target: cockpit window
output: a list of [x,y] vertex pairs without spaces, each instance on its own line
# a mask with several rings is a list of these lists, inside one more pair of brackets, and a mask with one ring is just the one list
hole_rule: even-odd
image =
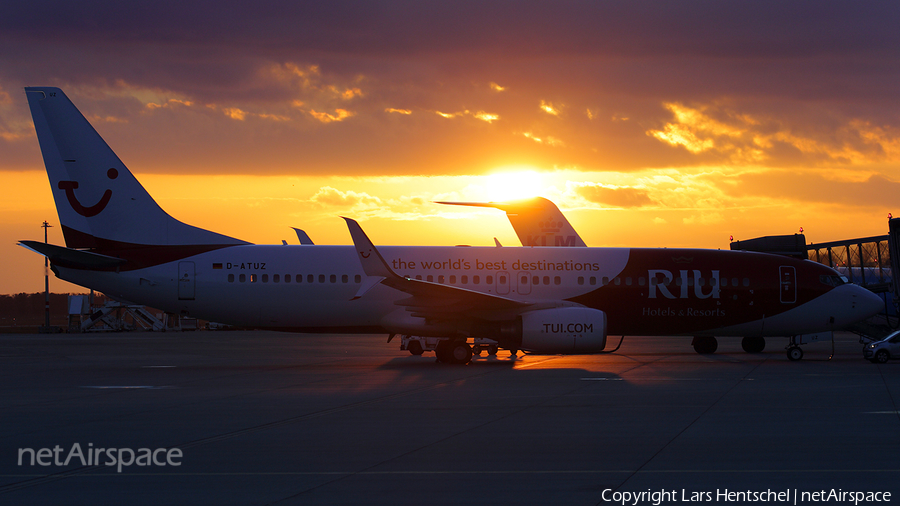
[[843,276],[839,275],[820,275],[820,282],[830,286],[839,286],[845,284],[849,282],[847,278]]

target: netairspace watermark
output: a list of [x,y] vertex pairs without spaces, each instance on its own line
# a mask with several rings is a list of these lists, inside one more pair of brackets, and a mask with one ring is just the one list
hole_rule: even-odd
[[700,506],[705,503],[736,503],[741,504],[754,503],[789,504],[794,505],[816,503],[853,504],[891,502],[891,492],[879,491],[846,491],[842,489],[803,490],[795,489],[773,490],[745,490],[717,489],[713,491],[693,491],[685,489],[667,489],[639,491],[616,491],[612,489],[605,489],[602,493],[602,500],[608,503],[626,506],[652,505],[659,506],[665,503],[687,503]]
[[94,448],[91,442],[85,450],[76,441],[64,456],[64,449],[58,445],[53,448],[41,448],[36,450],[31,448],[18,448],[18,466],[55,466],[64,467],[74,463],[83,466],[116,466],[118,474],[122,472],[122,468],[134,465],[143,467],[156,466],[162,467],[167,466],[177,467],[181,465],[182,451],[177,448],[140,448],[136,450],[129,448]]

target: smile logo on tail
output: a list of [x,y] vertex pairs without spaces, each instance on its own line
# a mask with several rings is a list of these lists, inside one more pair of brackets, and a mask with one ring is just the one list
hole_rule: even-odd
[[[79,214],[85,217],[92,217],[102,212],[109,203],[112,193],[110,189],[106,190],[97,204],[87,207],[80,203],[74,193],[79,186],[78,181],[59,181],[58,188],[65,191],[68,201],[73,209]],[[110,168],[107,172],[108,179],[115,180],[118,176],[118,171],[114,168]]]

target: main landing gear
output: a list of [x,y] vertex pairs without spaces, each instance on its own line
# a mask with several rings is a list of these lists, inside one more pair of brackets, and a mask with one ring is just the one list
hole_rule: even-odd
[[765,338],[761,337],[744,337],[741,344],[744,351],[748,353],[761,353],[765,348],[766,343]]
[[695,351],[700,354],[711,354],[716,352],[718,344],[716,337],[701,336],[693,337],[692,345]]
[[[473,355],[479,355],[486,350],[489,355],[496,355],[499,349],[497,341],[485,338],[474,338],[474,345],[469,345],[464,338],[426,337],[421,337],[409,335],[402,335],[400,350],[407,350],[411,355],[419,356],[428,351],[434,351],[438,362],[453,364],[467,364],[472,361]],[[388,339],[388,343],[397,335],[392,333]],[[510,349],[511,354],[515,355],[518,350]]]
[[[697,336],[693,338],[692,345],[695,351],[700,354],[711,354],[716,352],[718,344],[716,337],[702,336]],[[766,343],[764,337],[744,337],[742,340],[742,347],[745,352],[750,353],[761,353],[765,348]]]
[[473,356],[473,351],[471,346],[464,340],[441,340],[434,350],[438,361],[439,362],[454,364],[468,364],[471,360]]

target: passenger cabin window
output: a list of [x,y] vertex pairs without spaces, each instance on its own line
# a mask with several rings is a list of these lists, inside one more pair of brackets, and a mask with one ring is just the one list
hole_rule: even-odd
[[234,282],[235,278],[234,279],[234,274],[228,274],[228,282]]

